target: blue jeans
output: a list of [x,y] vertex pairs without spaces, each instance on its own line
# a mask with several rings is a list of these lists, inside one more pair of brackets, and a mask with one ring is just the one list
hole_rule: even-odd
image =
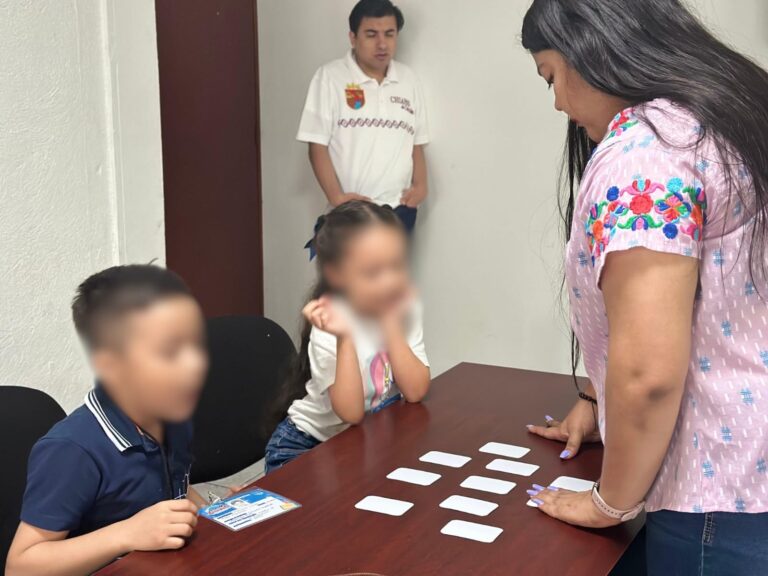
[[298,429],[294,423],[289,418],[285,418],[277,427],[266,446],[265,455],[265,475],[281,467],[322,442]]
[[688,513],[663,510],[647,514],[646,524],[647,536],[647,563],[649,576],[754,576],[768,573],[768,513],[753,514],[716,512],[712,513]]
[[[267,444],[265,451],[265,474],[271,473],[322,442],[297,428],[290,418],[286,417],[277,427]],[[396,403],[402,399],[402,395],[398,393],[389,398],[370,411],[376,413]]]

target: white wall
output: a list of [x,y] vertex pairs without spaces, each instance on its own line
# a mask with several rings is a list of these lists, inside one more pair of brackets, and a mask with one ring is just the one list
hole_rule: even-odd
[[[398,55],[419,73],[427,93],[433,143],[427,148],[432,195],[420,215],[416,240],[416,268],[426,307],[426,333],[429,353],[436,373],[464,360],[559,372],[569,372],[568,330],[559,299],[561,248],[555,198],[557,168],[564,138],[565,118],[553,112],[552,99],[519,42],[522,17],[531,0],[399,0],[407,20]],[[322,193],[312,177],[304,145],[293,141],[308,83],[316,67],[343,54],[348,47],[346,18],[355,0],[258,0],[261,87],[266,313],[295,334],[302,300],[314,274],[301,247],[310,235],[314,220],[324,206]],[[763,0],[698,0],[695,4],[733,43],[768,62],[768,7]]]
[[154,37],[154,3],[150,0],[131,0],[131,14],[125,0],[0,0],[0,233],[0,384],[15,384],[45,389],[68,410],[79,404],[92,379],[71,325],[69,304],[77,284],[89,274],[117,262],[163,259],[162,182],[156,52]]

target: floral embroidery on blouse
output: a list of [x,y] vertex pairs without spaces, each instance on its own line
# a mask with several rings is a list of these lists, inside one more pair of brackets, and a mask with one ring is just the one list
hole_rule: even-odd
[[637,125],[639,121],[636,117],[633,108],[628,108],[617,115],[613,120],[608,129],[608,133],[605,139],[606,140],[619,136],[632,127]]
[[700,184],[685,186],[681,178],[672,178],[666,185],[647,179],[637,179],[630,185],[623,188],[612,186],[606,191],[606,199],[593,205],[590,209],[585,228],[593,264],[604,252],[617,230],[642,231],[659,229],[667,239],[673,240],[682,232],[696,241],[700,240],[703,227],[706,222],[706,196]]

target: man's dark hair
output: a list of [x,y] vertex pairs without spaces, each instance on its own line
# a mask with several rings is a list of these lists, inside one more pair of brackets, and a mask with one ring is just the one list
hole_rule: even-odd
[[349,16],[349,23],[350,31],[357,35],[363,18],[380,18],[390,16],[394,16],[396,20],[398,33],[404,27],[405,21],[402,11],[389,0],[360,0],[355,6]]
[[98,348],[105,343],[107,333],[128,314],[144,309],[163,299],[180,296],[192,297],[188,287],[178,275],[166,269],[152,265],[127,265],[108,268],[91,276],[80,284],[72,303],[73,320],[77,331],[86,346],[90,349]]

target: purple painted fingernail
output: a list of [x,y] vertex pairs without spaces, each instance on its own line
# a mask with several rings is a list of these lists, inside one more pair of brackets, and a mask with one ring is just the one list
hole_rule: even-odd
[[557,491],[560,489],[558,488],[553,486],[549,486],[548,489],[548,490],[553,491]]
[[566,459],[570,457],[571,455],[571,454],[570,450],[565,450],[561,452],[560,457],[562,459]]
[[549,415],[545,415],[545,420],[548,422],[552,421],[555,419]]
[[539,491],[545,490],[545,488],[544,487],[537,484],[533,484],[533,488]]
[[530,490],[530,489],[526,491],[530,496],[534,496],[538,495],[540,491],[536,490]]
[[533,498],[532,501],[536,504],[540,506],[544,504],[544,502],[542,500]]

